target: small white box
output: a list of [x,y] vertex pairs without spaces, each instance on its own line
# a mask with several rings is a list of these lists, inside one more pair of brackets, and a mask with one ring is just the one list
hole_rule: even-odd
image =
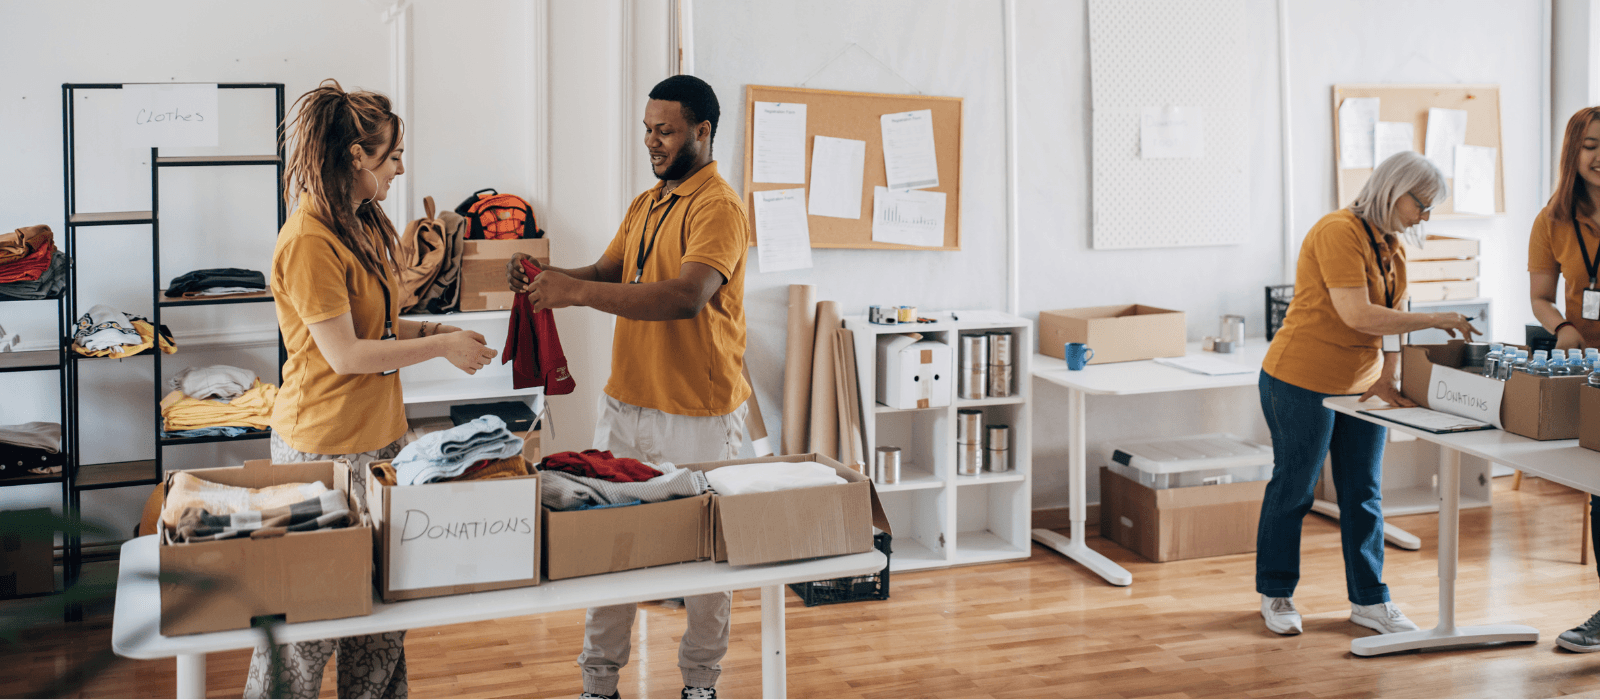
[[952,398],[952,376],[954,369],[950,346],[942,342],[915,339],[905,335],[888,335],[877,338],[877,401],[892,408],[926,408],[950,405]]

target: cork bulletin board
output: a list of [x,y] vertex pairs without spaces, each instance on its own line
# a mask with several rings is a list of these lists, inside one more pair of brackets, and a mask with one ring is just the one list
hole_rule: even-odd
[[[1429,108],[1461,109],[1468,113],[1465,136],[1466,145],[1496,147],[1495,161],[1494,208],[1496,213],[1505,213],[1503,155],[1501,128],[1499,90],[1498,85],[1402,85],[1360,84],[1356,85],[1334,85],[1332,91],[1334,145],[1338,206],[1348,206],[1371,177],[1373,168],[1339,168],[1340,136],[1339,106],[1348,98],[1380,98],[1378,120],[1388,122],[1408,122],[1413,124],[1414,138],[1413,151],[1424,153]],[[1432,217],[1481,218],[1480,214],[1459,214],[1454,211],[1454,173],[1445,172],[1445,177],[1450,184],[1451,196],[1435,204]]]
[[[866,93],[749,85],[746,92],[745,118],[744,193],[752,233],[751,246],[756,245],[759,234],[755,221],[754,192],[779,189],[793,189],[797,184],[753,183],[755,102],[802,103],[806,105],[805,186],[809,192],[814,139],[817,135],[866,141],[860,219],[852,219],[824,216],[807,216],[812,248],[935,250],[960,251],[962,98]],[[939,186],[925,191],[946,193],[945,228],[943,246],[925,247],[876,242],[872,238],[874,187],[887,185],[880,121],[880,115],[926,109],[932,111]]]

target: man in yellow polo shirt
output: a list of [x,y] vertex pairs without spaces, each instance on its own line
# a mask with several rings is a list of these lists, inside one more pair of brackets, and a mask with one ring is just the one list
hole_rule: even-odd
[[[616,315],[612,366],[593,446],[647,462],[687,463],[735,459],[743,443],[744,405],[751,391],[742,374],[746,332],[742,299],[749,238],[748,221],[739,196],[718,173],[711,149],[721,110],[712,88],[699,78],[679,74],[661,82],[651,90],[644,114],[645,141],[658,184],[635,198],[609,247],[595,264],[575,269],[548,267],[530,283],[516,258],[507,266],[512,290],[527,294],[535,311],[583,305]],[[688,625],[679,648],[685,698],[715,698],[715,685],[728,644],[731,593],[724,592],[686,598]],[[635,604],[589,609],[583,651],[578,660],[583,672],[584,697],[617,697],[618,672],[628,659]]]

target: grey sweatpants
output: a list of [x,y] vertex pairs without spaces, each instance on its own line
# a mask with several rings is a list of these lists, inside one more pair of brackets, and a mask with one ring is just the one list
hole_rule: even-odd
[[[679,416],[623,403],[602,393],[600,412],[593,445],[597,449],[612,451],[613,455],[649,462],[669,462],[679,464],[736,459],[743,442],[746,405],[724,416],[702,417]],[[679,664],[685,686],[714,687],[720,675],[720,663],[729,645],[731,591],[686,597],[687,627],[680,643]],[[627,663],[631,649],[631,633],[638,606],[632,603],[588,609],[583,649],[578,661],[583,673],[584,692],[610,696],[616,691],[619,671]]]
[[[324,669],[337,650],[337,698],[407,698],[409,690],[404,648],[405,630],[378,634],[284,644],[276,648],[283,662],[276,679],[283,698],[319,698]],[[365,509],[367,468],[372,462],[393,459],[404,445],[402,439],[376,451],[346,455],[322,455],[299,452],[275,433],[270,438],[272,459],[276,464],[345,459],[353,469],[355,496]],[[257,647],[253,653],[244,692],[244,698],[272,698],[271,657],[263,647]]]

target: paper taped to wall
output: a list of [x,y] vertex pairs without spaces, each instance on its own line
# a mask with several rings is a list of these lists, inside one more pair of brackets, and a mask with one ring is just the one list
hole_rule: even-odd
[[1198,159],[1204,157],[1203,111],[1196,107],[1180,107],[1168,105],[1164,107],[1147,107],[1142,110],[1140,129],[1140,157],[1146,159]]
[[202,147],[218,145],[218,89],[216,84],[125,84],[121,91],[122,103],[123,145],[130,148],[173,147]]

